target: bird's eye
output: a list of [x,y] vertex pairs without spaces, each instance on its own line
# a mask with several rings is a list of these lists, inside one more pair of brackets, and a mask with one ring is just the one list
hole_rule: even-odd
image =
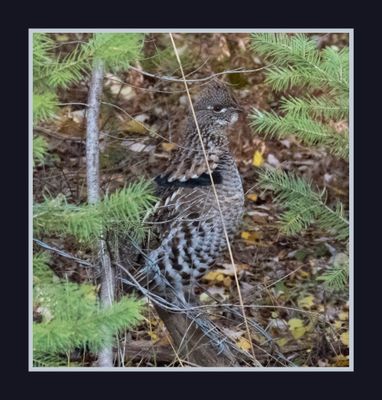
[[216,112],[220,112],[218,113],[223,112],[227,109],[219,105],[215,105],[213,108],[213,110]]

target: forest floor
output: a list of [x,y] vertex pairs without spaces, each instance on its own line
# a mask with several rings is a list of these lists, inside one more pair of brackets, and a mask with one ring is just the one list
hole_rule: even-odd
[[[348,337],[349,333],[349,312],[348,293],[328,291],[317,278],[326,270],[332,258],[344,251],[343,245],[314,226],[296,236],[286,236],[281,233],[279,223],[280,208],[273,201],[271,192],[260,192],[256,185],[258,169],[267,163],[310,179],[317,188],[326,188],[329,206],[340,200],[348,207],[349,175],[347,163],[339,161],[321,149],[304,147],[291,135],[286,140],[266,139],[256,134],[249,126],[249,113],[253,107],[263,110],[278,110],[280,97],[297,92],[274,93],[266,83],[263,68],[266,62],[250,50],[249,34],[175,34],[174,38],[178,45],[188,78],[199,79],[221,71],[241,68],[258,71],[224,75],[245,112],[230,133],[231,144],[243,182],[246,195],[245,212],[241,228],[233,242],[233,255],[239,275],[240,285],[248,316],[258,322],[273,338],[282,353],[297,366],[347,366],[349,361]],[[111,192],[129,182],[144,178],[153,178],[161,171],[180,139],[183,124],[188,112],[188,104],[182,83],[155,78],[133,69],[117,76],[109,74],[106,78],[101,113],[101,176],[103,193]],[[34,201],[41,201],[44,194],[56,195],[62,192],[70,202],[77,204],[86,201],[85,134],[84,106],[71,104],[62,107],[55,121],[37,127],[36,132],[45,136],[49,142],[49,157],[45,165],[34,169]],[[179,366],[177,358],[170,344],[166,330],[151,307],[147,307],[146,320],[121,339],[126,366]],[[238,294],[229,257],[227,253],[203,279],[202,284],[216,300],[199,291],[200,303],[213,305],[219,302],[239,305]],[[146,40],[144,57],[136,67],[158,76],[181,76],[166,34],[149,34]],[[242,321],[220,313],[213,318],[243,350],[248,350],[249,346]],[[89,271],[66,259],[56,255],[53,262],[55,271],[61,276],[80,282],[94,278]],[[61,103],[86,103],[88,88],[84,82],[60,93]],[[74,241],[49,238],[51,244],[64,249],[84,259],[91,257],[84,250],[78,249]],[[334,44],[340,47],[347,44],[346,34],[315,35],[320,46]],[[205,81],[190,84],[191,93],[196,95]],[[264,366],[275,365],[265,353],[261,361]],[[254,333],[253,340],[260,347],[265,339]],[[69,42],[70,37],[64,33],[58,40]]]

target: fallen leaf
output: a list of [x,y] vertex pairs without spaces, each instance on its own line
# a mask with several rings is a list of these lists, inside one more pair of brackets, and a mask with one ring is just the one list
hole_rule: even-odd
[[237,341],[237,346],[243,350],[247,351],[251,349],[251,345],[247,338],[241,337],[239,341]]
[[347,321],[349,318],[349,313],[347,312],[343,312],[339,313],[339,319],[342,321]]
[[144,124],[144,123],[134,119],[132,119],[122,123],[119,127],[119,129],[125,132],[143,134],[149,131],[149,127]]
[[249,194],[247,195],[247,199],[254,201],[254,202],[257,201],[258,195],[254,193],[253,194]]
[[203,279],[212,282],[212,281],[216,281],[220,282],[224,280],[224,276],[221,272],[215,271],[211,271],[209,272],[203,276]]
[[249,233],[251,232],[244,231],[242,232],[241,233],[241,238],[245,240],[248,240],[249,239],[251,234]]
[[298,303],[299,307],[307,309],[310,309],[314,304],[314,297],[313,295],[309,295],[303,298],[298,299]]
[[170,152],[174,150],[176,146],[174,143],[162,142],[161,145],[162,149],[167,152]]
[[256,150],[253,156],[252,165],[256,167],[259,167],[263,165],[264,163],[264,158],[262,152]]
[[338,330],[342,328],[343,322],[338,320],[334,321],[333,325],[336,330]]
[[345,332],[340,335],[340,339],[343,344],[347,346],[349,345],[349,332],[347,331]]
[[158,336],[155,332],[149,331],[147,332],[153,342],[156,342],[158,340]]
[[301,319],[293,318],[288,321],[289,329],[292,335],[295,339],[297,339],[301,337],[305,334],[306,330],[303,322]]
[[284,346],[288,343],[288,339],[286,338],[283,338],[276,340],[276,344],[277,342],[278,346],[282,347]]
[[263,236],[262,232],[259,231],[255,232],[250,232],[244,231],[242,232],[241,233],[241,238],[245,240],[250,243],[257,243]]
[[334,358],[335,366],[340,367],[345,367],[349,366],[349,356],[346,356],[341,354],[339,355],[338,355]]

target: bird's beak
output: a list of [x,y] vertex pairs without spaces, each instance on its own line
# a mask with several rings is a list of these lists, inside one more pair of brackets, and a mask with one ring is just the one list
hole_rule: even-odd
[[242,107],[238,104],[237,105],[236,104],[234,108],[233,106],[233,110],[239,112],[239,113],[243,113],[244,112],[244,108]]

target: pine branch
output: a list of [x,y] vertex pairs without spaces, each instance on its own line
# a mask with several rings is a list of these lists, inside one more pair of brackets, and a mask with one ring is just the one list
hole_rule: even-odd
[[46,198],[43,203],[35,204],[33,208],[33,220],[34,234],[38,236],[43,233],[48,234],[70,235],[75,237],[79,242],[92,243],[99,237],[102,230],[102,219],[98,208],[90,205],[75,206],[67,203],[64,196],[59,196],[53,199]]
[[49,254],[45,252],[41,252],[33,255],[33,279],[34,283],[44,283],[51,282],[53,276],[53,272],[49,268],[48,264],[50,260]]
[[48,147],[48,145],[46,141],[43,137],[39,136],[34,136],[33,139],[33,166],[43,164],[45,159]]
[[313,119],[305,114],[296,115],[289,113],[282,117],[272,112],[262,112],[254,108],[251,117],[251,126],[259,132],[272,137],[283,138],[291,134],[295,134],[299,138],[306,144],[311,145],[323,145],[333,154],[345,159],[348,159],[349,146],[348,131],[339,133],[329,126]]
[[324,283],[328,291],[340,291],[344,289],[348,283],[349,275],[349,262],[348,255],[344,253],[340,253],[336,255],[332,264],[324,274],[317,278],[317,280],[324,282]]
[[330,88],[332,83],[324,74],[318,74],[311,68],[306,68],[305,66],[293,65],[286,66],[274,66],[268,69],[266,79],[266,83],[270,84],[275,91],[285,91],[292,87],[302,86],[308,89],[315,89],[319,87],[325,87]]
[[252,33],[252,46],[253,50],[261,54],[261,55],[275,59],[278,65],[285,65],[291,63],[301,64],[314,69],[316,68],[320,61],[320,56],[316,44],[313,40],[308,39],[306,35],[298,33],[298,34],[292,36],[284,33]]
[[51,118],[56,114],[57,110],[57,105],[58,101],[55,93],[47,92],[41,93],[33,93],[33,104],[32,108],[33,112],[33,121],[34,125],[35,125],[42,121],[45,121]]
[[276,66],[269,69],[268,80],[276,90],[284,90],[291,86],[298,85],[320,88],[324,85],[332,87],[344,92],[348,92],[348,75],[346,72],[346,66],[348,66],[348,50],[337,51],[336,49],[326,49],[321,52],[317,49],[316,43],[304,34],[299,34],[293,35],[273,33],[254,33],[252,36],[252,49],[264,56],[272,59]]
[[142,319],[141,314],[142,302],[126,297],[109,308],[101,308],[97,299],[97,291],[95,286],[87,284],[79,284],[61,280],[56,276],[48,266],[49,258],[46,253],[35,254],[33,259],[34,277],[34,307],[41,313],[42,322],[34,323],[33,329],[34,337],[34,359],[37,364],[53,365],[57,366],[61,363],[60,354],[70,352],[76,348],[84,348],[89,345],[91,351],[97,351],[104,346],[110,344],[114,335],[118,334],[121,330],[130,328]]
[[46,80],[49,86],[54,89],[59,88],[67,89],[71,85],[80,81],[83,77],[87,75],[89,71],[89,52],[86,45],[79,45],[70,53],[62,59],[56,58],[50,65],[46,65],[41,71],[40,75],[36,78],[39,80]]
[[326,47],[322,52],[322,58],[321,67],[326,73],[328,77],[334,88],[336,88],[346,96],[348,96],[349,90],[349,48],[345,47],[339,51],[335,48],[331,47]]
[[[125,329],[129,329],[142,319],[140,312],[142,303],[132,299],[125,297],[112,306],[104,309],[99,309],[96,304],[89,308],[87,313],[82,312],[81,316],[76,315],[76,310],[71,310],[73,318],[62,319],[59,317],[53,317],[51,321],[40,323],[35,323],[33,327],[34,339],[34,357],[37,359],[39,354],[50,354],[70,352],[76,348],[85,348],[89,346],[91,351],[97,352],[104,347],[112,345],[114,335]],[[83,308],[90,305],[85,295],[75,297],[70,302],[71,305],[78,305]],[[63,303],[61,297],[55,301],[62,305],[68,306],[69,302]],[[67,293],[67,299],[74,295],[74,289]],[[76,285],[79,292],[82,292],[80,285]]]
[[339,120],[348,118],[348,110],[347,97],[345,101],[341,102],[329,95],[324,95],[317,97],[309,96],[305,98],[290,97],[281,99],[281,111],[286,114],[288,114],[294,118],[298,118],[302,115],[309,115],[314,118],[322,118],[329,119],[333,118]]
[[52,58],[51,53],[54,46],[54,42],[47,34],[43,33],[33,33],[33,68],[34,72],[48,64],[52,62]]
[[261,188],[274,191],[276,195],[275,200],[286,210],[281,217],[282,224],[281,228],[284,233],[289,235],[293,235],[308,227],[311,223],[317,223],[323,229],[335,235],[338,240],[347,240],[349,233],[349,225],[348,221],[345,217],[342,207],[337,206],[334,210],[327,206],[324,201],[324,192],[320,193],[313,190],[310,183],[291,174],[271,169],[266,169],[260,172],[258,184]]
[[127,69],[130,65],[131,61],[138,59],[143,45],[144,34],[138,33],[96,33],[89,42],[88,46],[88,50],[95,59],[102,60],[106,69],[116,72],[122,69]]
[[46,198],[44,202],[33,205],[33,219],[34,233],[37,237],[41,234],[57,234],[63,236],[74,236],[80,243],[93,244],[98,240],[103,230],[118,235],[128,232],[136,241],[145,234],[147,229],[142,222],[145,215],[152,206],[156,199],[152,193],[154,188],[151,183],[147,181],[139,181],[117,191],[111,195],[107,195],[102,201],[95,205],[84,204],[79,206],[68,204],[64,196],[59,196],[55,198]]

